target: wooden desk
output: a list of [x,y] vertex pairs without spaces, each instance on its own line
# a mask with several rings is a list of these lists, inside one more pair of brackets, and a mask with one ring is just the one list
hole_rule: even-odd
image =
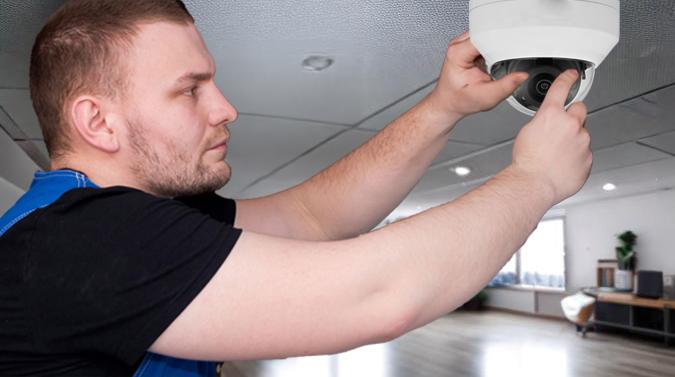
[[675,308],[675,300],[659,299],[653,299],[636,296],[630,293],[599,293],[597,299],[600,302],[604,302],[628,305],[660,309],[671,308]]
[[621,329],[636,333],[639,333],[662,337],[668,346],[675,337],[675,329],[673,325],[675,321],[675,300],[659,299],[654,299],[639,297],[629,293],[598,292],[595,307],[595,318],[592,324]]

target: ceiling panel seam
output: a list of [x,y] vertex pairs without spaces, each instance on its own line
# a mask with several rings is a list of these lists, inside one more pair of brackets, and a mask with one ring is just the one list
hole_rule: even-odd
[[[6,118],[7,119],[12,123],[11,126],[12,126],[16,129],[18,134],[23,138],[27,138],[28,137],[21,127],[18,124],[12,117],[4,108],[1,104],[0,106],[0,110]],[[0,128],[1,126],[5,132],[9,135],[11,135],[11,133],[6,129],[4,125],[0,124]]]
[[17,141],[33,141],[44,142],[44,139],[42,138],[15,138],[12,140]]
[[351,124],[323,121],[304,118],[300,118],[281,116],[272,115],[247,112],[238,112],[239,115],[253,116],[266,118],[287,120],[296,121],[308,122],[327,125],[345,127],[349,127],[349,128],[353,127]]
[[30,88],[22,87],[8,87],[0,86],[0,90],[17,90],[28,91],[29,89]]
[[466,160],[471,158],[476,157],[508,145],[514,143],[514,139],[510,139],[505,141],[499,142],[489,146],[483,149],[478,150],[459,157],[435,164],[430,166],[428,170],[440,168],[452,165]]
[[[675,129],[670,129],[672,130],[667,130],[653,134],[647,135],[643,137],[641,137],[637,140],[630,140],[607,145],[599,149],[593,151],[595,152],[599,151],[616,147],[624,144],[633,143],[640,143],[641,140],[643,140],[663,135],[675,132]],[[645,146],[649,146],[647,145],[645,144]]]
[[400,98],[378,110],[368,116],[355,124],[353,127],[356,128],[358,127],[367,121],[387,110],[392,107],[396,106],[396,105],[414,95],[432,85],[436,83],[438,79],[435,79],[430,82],[424,85]]
[[668,155],[675,157],[675,153],[670,152],[666,150],[650,145],[640,141],[638,141],[634,142],[638,145],[649,148]]
[[[589,112],[588,115],[596,114],[597,113],[608,109],[631,101],[662,90],[675,86],[675,82],[673,82],[656,88],[628,98],[606,105]],[[645,101],[652,103],[651,101],[647,100]]]

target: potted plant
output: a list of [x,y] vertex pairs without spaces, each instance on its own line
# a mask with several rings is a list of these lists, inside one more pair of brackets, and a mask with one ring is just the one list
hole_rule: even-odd
[[484,289],[479,292],[467,302],[461,306],[461,309],[474,311],[483,309],[484,305],[487,300],[487,293]]
[[620,290],[631,291],[633,288],[633,273],[636,263],[636,253],[634,249],[637,238],[636,234],[629,230],[616,236],[622,245],[615,247],[618,264],[618,268],[615,272],[615,288]]

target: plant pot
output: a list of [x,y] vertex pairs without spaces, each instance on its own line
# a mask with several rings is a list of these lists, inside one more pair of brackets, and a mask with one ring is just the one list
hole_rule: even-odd
[[616,269],[614,272],[614,285],[615,289],[623,291],[633,291],[633,280],[634,280],[633,276],[634,274],[632,270],[624,270]]

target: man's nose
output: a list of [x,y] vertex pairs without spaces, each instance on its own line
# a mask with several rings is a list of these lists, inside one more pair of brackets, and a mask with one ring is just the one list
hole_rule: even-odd
[[237,110],[234,107],[224,96],[220,90],[216,87],[216,94],[214,100],[214,106],[210,114],[209,123],[214,126],[218,126],[235,122],[238,116]]

